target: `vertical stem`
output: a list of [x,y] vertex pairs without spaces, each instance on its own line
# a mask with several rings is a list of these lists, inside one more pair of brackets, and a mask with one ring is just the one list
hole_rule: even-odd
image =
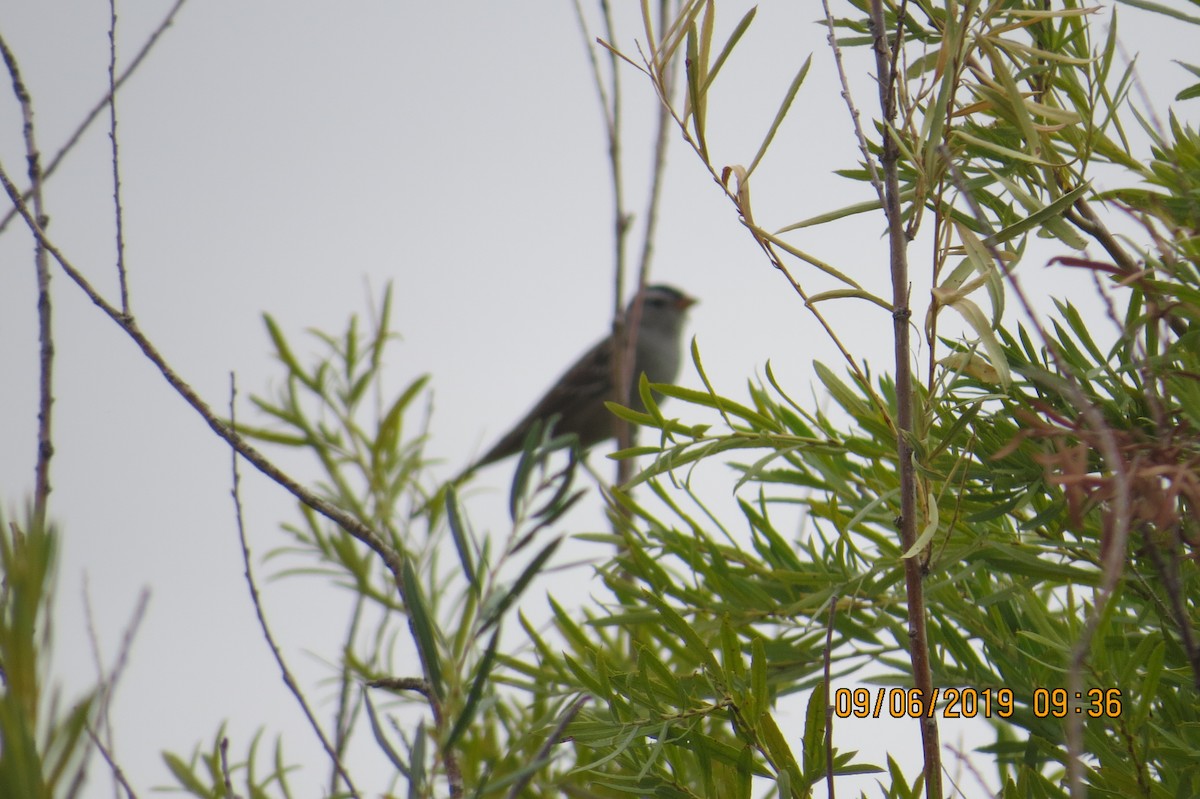
[[[39,395],[35,486],[32,525],[34,529],[42,529],[46,521],[48,502],[51,489],[49,475],[53,449],[52,437],[53,373],[54,347],[52,335],[52,313],[48,254],[42,237],[35,235],[35,259],[40,356]],[[15,56],[1,36],[0,50],[12,80],[13,90],[22,112],[27,164],[34,216],[39,229],[44,231],[49,221],[44,211],[40,157],[34,135],[33,112],[31,97],[22,79]]]
[[[613,354],[612,373],[613,401],[624,403],[629,400],[630,345],[636,343],[630,333],[631,325],[624,312],[625,285],[627,260],[626,246],[632,218],[625,205],[622,156],[621,151],[621,104],[620,63],[615,53],[609,49],[609,71],[611,83],[611,98],[605,109],[609,152],[609,162],[613,187],[614,263],[614,284],[612,328]],[[609,0],[599,0],[607,37],[610,42],[615,42],[615,27]],[[627,421],[613,418],[619,449],[629,445],[630,431]],[[602,102],[606,99],[602,82],[596,77]]]
[[[903,551],[908,551],[916,541],[916,485],[911,438],[914,426],[910,332],[910,288],[905,235],[903,225],[897,164],[900,158],[900,148],[892,132],[896,118],[895,62],[888,44],[881,0],[872,0],[871,13],[876,64],[884,126],[882,165],[884,174],[885,208],[889,231],[890,267],[893,289],[893,324],[897,398],[897,441],[901,512],[898,522]],[[915,687],[928,702],[932,701],[933,691],[920,557],[904,558],[908,619],[909,652]],[[924,759],[926,799],[942,799],[939,733],[935,716],[930,706],[921,716],[920,726]]]
[[[647,199],[641,253],[638,265],[638,294],[647,286],[654,249],[667,153],[673,121],[668,104],[664,102],[658,105],[654,152],[651,168],[651,182]],[[637,325],[641,309],[639,304],[630,320],[626,320],[625,352],[616,359],[625,366],[618,375],[617,385],[619,401],[632,400],[633,381],[640,377],[633,374],[632,365],[636,363]],[[622,486],[632,478],[635,462],[630,459],[617,462],[617,483]],[[632,432],[627,422],[618,419],[618,447],[624,448],[632,445]],[[664,97],[672,96],[674,71],[668,62],[660,75]],[[670,0],[660,0],[659,15],[659,30],[665,29],[671,10]]]
[[116,0],[110,0],[110,26],[109,30],[110,48],[108,105],[110,114],[110,133],[112,156],[113,190],[117,260],[116,262],[120,291],[122,312],[130,314],[125,256],[123,213],[119,164],[119,149],[117,133],[116,90],[117,86],[116,71],[116,27],[117,23]]

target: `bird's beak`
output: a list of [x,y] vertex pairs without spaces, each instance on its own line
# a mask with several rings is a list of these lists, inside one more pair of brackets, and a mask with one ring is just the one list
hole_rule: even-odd
[[686,310],[699,302],[697,299],[689,296],[684,295],[679,298],[676,303],[677,309],[681,311]]

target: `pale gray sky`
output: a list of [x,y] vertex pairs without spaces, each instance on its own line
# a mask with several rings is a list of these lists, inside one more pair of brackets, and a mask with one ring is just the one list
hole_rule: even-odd
[[[340,331],[349,314],[366,312],[365,287],[395,282],[395,325],[404,337],[388,359],[394,389],[429,371],[437,394],[429,451],[452,473],[520,416],[560,370],[604,331],[612,305],[610,188],[600,113],[570,3],[241,2],[192,0],[119,98],[125,230],[132,302],[140,325],[172,363],[215,406],[225,405],[230,370],[237,371],[241,394],[261,393],[279,376],[259,314],[270,311],[305,353],[304,327]],[[69,697],[87,684],[93,672],[83,619],[81,586],[86,575],[96,627],[109,664],[140,590],[153,594],[113,710],[121,764],[139,789],[168,782],[158,751],[188,752],[227,718],[239,752],[260,723],[286,734],[287,751],[299,761],[316,751],[259,638],[243,583],[229,496],[229,454],[124,337],[55,269],[57,388],[53,513],[64,531],[54,663]],[[654,275],[701,298],[690,324],[718,389],[737,396],[768,358],[798,399],[809,396],[810,362],[838,360],[803,307],[763,258],[695,157],[673,133]],[[749,163],[795,71],[811,52],[813,68],[753,185],[757,220],[770,229],[869,196],[865,187],[830,174],[857,159],[815,3],[768,2],[714,90],[709,141],[719,163]],[[108,3],[10,0],[0,12],[0,29],[14,50],[34,99],[40,148],[52,154],[107,86]],[[15,224],[0,238],[0,372],[7,379],[0,421],[0,498],[11,518],[33,486],[36,357],[33,272],[28,234]],[[111,297],[116,291],[107,128],[96,126],[48,185],[49,230],[62,249]],[[340,609],[300,579],[269,583],[266,600],[294,663],[311,685],[330,672],[314,653],[333,651],[341,623]],[[1194,59],[1195,30],[1122,7],[1122,30],[1160,112],[1189,77],[1168,59]],[[796,244],[887,293],[878,219],[859,219],[795,236]],[[648,83],[626,68],[628,193],[636,212],[643,206],[652,94]],[[256,556],[284,543],[277,523],[294,519],[293,503],[278,489],[247,475],[248,516]],[[879,371],[890,369],[889,316],[871,305],[825,308]],[[171,4],[165,0],[141,0],[120,6],[119,49],[126,63]],[[0,104],[0,159],[13,176],[23,174],[19,116],[8,90]],[[483,473],[475,526],[499,525],[509,467]],[[632,3],[620,9],[621,45],[631,51],[640,35]],[[296,777],[301,796],[316,796],[325,770],[312,768]],[[720,3],[721,40],[750,4]],[[97,764],[88,796],[107,795]],[[869,108],[874,87],[859,76],[860,102]],[[851,69],[865,75],[864,51],[849,54]],[[729,493],[723,474],[712,469],[715,490]],[[1196,102],[1176,110],[1195,124]],[[280,461],[311,478],[309,463]],[[1105,1],[1095,24],[1106,25],[1112,5]],[[699,385],[690,368],[681,383]]]

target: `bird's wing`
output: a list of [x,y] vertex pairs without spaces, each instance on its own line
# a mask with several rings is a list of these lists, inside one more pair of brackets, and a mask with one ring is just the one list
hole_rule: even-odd
[[598,343],[575,362],[552,386],[530,411],[475,464],[476,468],[502,459],[520,451],[531,426],[537,420],[546,420],[557,415],[559,420],[555,429],[557,433],[586,433],[571,421],[584,419],[590,410],[609,398],[611,382],[612,356],[611,338],[606,338]]

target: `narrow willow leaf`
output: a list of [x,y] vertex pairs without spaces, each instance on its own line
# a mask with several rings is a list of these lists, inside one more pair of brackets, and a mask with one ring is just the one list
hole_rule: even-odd
[[857,394],[853,391],[831,370],[821,362],[814,362],[814,370],[822,383],[836,402],[849,413],[857,418],[862,418],[873,415],[871,407]]
[[586,651],[591,646],[589,638],[566,610],[551,596],[548,600],[557,624],[562,634],[566,636],[572,647],[578,651]]
[[404,558],[402,573],[405,586],[405,596],[408,614],[423,657],[426,676],[438,698],[444,698],[444,691],[439,652],[435,636],[434,622],[428,612],[419,582],[413,569],[411,558]]
[[752,706],[747,720],[756,727],[770,708],[770,704],[767,674],[767,658],[765,650],[765,645],[761,637],[756,636],[753,640],[751,654],[751,688]]
[[900,558],[904,559],[910,558],[921,552],[937,532],[939,524],[939,511],[934,493],[929,492],[927,496],[927,503],[928,513],[926,525],[914,543]]
[[650,384],[644,372],[639,377],[638,387],[639,397],[646,412],[654,421],[656,427],[662,427],[666,421],[661,412],[650,387]]
[[803,445],[798,444],[791,446],[783,446],[773,449],[749,466],[744,468],[742,474],[735,483],[732,490],[736,492],[744,485],[750,482],[760,480],[767,466],[774,461],[803,448]]
[[814,686],[807,705],[805,719],[803,741],[804,774],[809,778],[824,773],[826,768],[826,748],[825,733],[827,722],[826,684],[822,681]]
[[755,233],[776,246],[827,274],[855,288],[861,288],[860,284],[829,264],[797,248],[780,238],[757,227],[752,227]]
[[[972,230],[960,221],[955,220],[954,224],[958,237],[967,253],[967,260],[980,276],[979,280],[986,282],[992,306],[991,328],[999,329],[1005,306],[1001,272],[997,262],[1001,254],[994,248],[990,248],[976,236]],[[958,295],[964,297],[973,292],[979,285],[979,281],[973,281],[969,284],[961,285],[958,290]],[[944,302],[947,298],[938,298]]]
[[263,428],[244,426],[240,421],[237,426],[237,432],[244,437],[264,442],[286,446],[295,447],[308,445],[311,439],[307,436],[290,435]]
[[811,54],[805,61],[794,78],[760,147],[747,170],[747,176],[752,174],[766,152],[788,112],[793,101],[811,66]]
[[697,661],[703,665],[712,674],[720,674],[720,668],[711,650],[691,625],[673,608],[657,595],[651,592],[644,592],[643,596],[659,610],[662,622],[675,633]]
[[757,12],[757,6],[753,6],[742,18],[730,36],[708,73],[703,89],[706,93],[725,62],[752,22]]
[[445,506],[448,523],[464,574],[473,589],[477,594],[480,588],[473,561],[473,557],[461,515],[461,509],[458,502],[455,488],[451,485],[446,489]]
[[689,28],[695,23],[695,19],[702,9],[705,0],[687,0],[660,39],[655,39],[652,20],[653,13],[649,6],[648,0],[642,0],[643,25],[647,36],[646,40],[653,49],[653,65],[657,75],[662,75],[667,66],[674,57],[680,45],[685,41]]
[[535,455],[543,438],[543,433],[557,424],[558,418],[556,414],[543,424],[540,420],[532,424],[522,444],[522,448],[510,488],[509,499],[509,509],[510,519],[516,524],[520,515],[521,502],[528,492],[528,485],[537,462]]
[[539,573],[546,562],[554,553],[562,541],[563,537],[559,536],[546,545],[531,561],[503,597],[489,606],[489,612],[480,629],[481,633],[499,620],[503,613],[520,595],[528,585],[531,580]]
[[1010,111],[1009,115],[1016,123],[1021,136],[1029,150],[1029,155],[1036,158],[1044,157],[1041,146],[1042,138],[1034,126],[1020,89],[1015,79],[1008,69],[1008,63],[996,48],[1012,43],[1002,40],[995,42],[986,36],[981,36],[976,40],[991,64],[993,74],[1004,90],[1003,95]]
[[[1045,229],[1074,249],[1081,250],[1086,249],[1088,242],[1070,226],[1054,215],[1044,220]],[[1041,211],[1043,207],[1040,202],[1030,195],[1016,182],[1003,175],[992,170],[987,170],[988,174],[999,183],[1031,214]]]
[[715,8],[713,0],[706,0],[703,14],[701,19],[697,55],[698,68],[697,75],[697,92],[707,119],[707,88],[710,83],[710,73],[713,32],[715,20]]
[[978,306],[968,299],[962,298],[949,303],[948,307],[954,309],[967,323],[975,332],[987,353],[992,366],[997,369],[1000,385],[1006,388],[1011,384],[1011,374],[1003,348],[996,337],[990,324]]
[[314,378],[306,373],[292,352],[284,334],[272,316],[264,314],[263,318],[268,330],[269,335],[276,350],[276,355],[285,366],[289,374],[302,382],[306,387],[315,392],[319,390]]
[[[880,200],[874,199],[847,206],[793,223],[777,230],[774,235],[777,235],[850,217],[855,215],[877,211],[883,207]],[[906,194],[901,195],[901,200],[911,200],[913,195],[910,189]]]
[[1151,0],[1120,0],[1125,4],[1155,13],[1165,15],[1186,22],[1196,25],[1200,25],[1200,17],[1195,17],[1161,3],[1155,2]]
[[695,26],[688,28],[687,43],[687,56],[685,62],[688,98],[693,125],[693,130],[702,159],[707,163],[709,159],[705,135],[705,98],[701,92],[703,79],[703,66],[700,62]]
[[722,617],[720,632],[721,638],[722,661],[727,682],[737,684],[744,680],[744,674],[745,670],[740,648],[739,639],[727,614]]
[[788,796],[790,793],[784,793],[784,786],[793,783],[799,788],[805,784],[800,768],[785,738],[771,714],[766,712],[760,719],[758,729],[771,763],[776,767],[781,796]]
[[491,637],[477,668],[476,674],[461,712],[443,746],[448,750],[454,745],[473,720],[480,700],[490,675],[495,656],[500,630],[498,627]]
[[1038,166],[1045,167],[1052,167],[1057,166],[1050,162],[1021,151],[1016,150],[991,142],[979,138],[960,129],[955,129],[952,135],[976,147],[996,154],[1006,159],[1013,159]]
[[[197,796],[208,796],[213,795],[194,774],[188,764],[176,755],[165,751],[162,756],[165,764],[181,787]],[[19,790],[21,783],[17,779],[17,774],[10,773],[6,784],[11,785],[16,782]],[[44,795],[44,788],[37,794],[25,794],[29,796]]]
[[1060,219],[1081,197],[1091,189],[1090,181],[1079,186],[1021,220],[1008,226],[984,239],[984,243],[989,246],[997,246],[1025,233],[1034,228],[1046,226],[1050,221]]
[[1158,692],[1159,682],[1163,672],[1163,668],[1166,651],[1165,644],[1160,640],[1154,646],[1149,656],[1142,661],[1144,677],[1136,693],[1136,698],[1133,703],[1135,710],[1132,718],[1129,722],[1132,729],[1139,729],[1150,718]]
[[404,412],[412,401],[428,383],[431,376],[427,374],[419,377],[411,383],[393,403],[385,415],[379,427],[379,432],[373,445],[373,455],[382,454],[383,450],[393,451],[397,449],[402,428],[401,422]]
[[409,766],[391,744],[381,723],[376,709],[370,697],[369,691],[364,690],[363,697],[367,712],[370,726],[375,740],[392,764],[399,772],[407,777],[411,774]]
[[[920,141],[925,143],[922,162],[926,180],[932,180],[943,171],[940,167],[944,143],[943,138],[955,87],[960,79],[959,71],[956,63],[952,68],[946,69],[941,78],[938,94],[932,106],[926,110]],[[941,46],[943,52],[957,52],[958,43],[953,38],[958,29],[956,22],[949,26]],[[948,15],[953,19],[954,15]]]
[[419,799],[427,795],[425,789],[427,781],[425,756],[426,738],[426,728],[423,721],[418,726],[410,752],[411,769],[409,787],[409,799]]
[[809,296],[807,305],[812,306],[823,301],[838,299],[861,299],[873,303],[889,313],[892,311],[892,304],[862,289],[841,289],[822,292]]
[[1000,374],[988,361],[976,352],[954,352],[938,361],[938,364],[952,371],[962,373],[988,384],[999,385],[1001,381]]

